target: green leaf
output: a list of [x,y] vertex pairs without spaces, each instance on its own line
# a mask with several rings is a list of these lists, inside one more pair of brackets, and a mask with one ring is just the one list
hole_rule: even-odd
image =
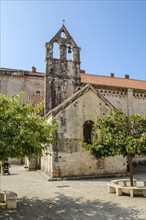
[[4,160],[5,158],[12,157],[18,157],[18,158],[26,156],[31,157],[41,155],[43,149],[44,149],[55,141],[54,136],[55,131],[56,133],[57,127],[54,121],[50,124],[48,124],[45,116],[41,116],[42,110],[42,102],[38,106],[34,106],[31,104],[27,104],[24,106],[21,105],[21,96],[19,95],[12,97],[7,97],[1,94],[0,95],[0,151],[0,160]]

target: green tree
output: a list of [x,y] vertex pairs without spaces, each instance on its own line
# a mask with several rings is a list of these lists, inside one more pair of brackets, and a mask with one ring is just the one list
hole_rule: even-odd
[[41,155],[43,149],[45,149],[51,144],[55,141],[54,138],[54,133],[57,129],[55,121],[50,124],[47,124],[47,119],[45,116],[41,116],[42,109],[42,103],[36,106],[32,104],[27,104],[22,107],[21,100],[21,96],[19,95],[15,97],[7,97],[4,95],[0,94],[0,160],[2,161],[9,157],[14,158],[20,158],[26,156],[30,159],[36,156]]
[[133,179],[132,158],[136,155],[146,155],[146,118],[134,114],[130,116],[128,116],[120,111],[116,111],[118,112],[112,113],[108,116],[102,117],[98,117],[96,122],[94,126],[94,131],[93,140],[92,144],[88,144],[84,143],[81,145],[88,150],[90,154],[94,156],[96,159],[103,158],[111,156],[122,155],[127,158],[129,166],[130,182],[132,187],[133,185]]

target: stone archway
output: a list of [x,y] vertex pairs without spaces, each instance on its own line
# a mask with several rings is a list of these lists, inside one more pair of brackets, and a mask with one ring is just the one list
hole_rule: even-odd
[[91,144],[92,143],[93,129],[94,122],[90,120],[89,120],[85,122],[83,126],[83,142],[89,144]]

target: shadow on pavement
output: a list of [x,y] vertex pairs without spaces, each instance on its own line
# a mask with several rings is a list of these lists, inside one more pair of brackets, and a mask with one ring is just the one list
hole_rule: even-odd
[[2,174],[2,176],[8,176],[19,175],[18,173],[10,173],[10,175],[6,174]]
[[0,219],[7,220],[7,219],[16,220],[20,219],[25,220],[62,220],[141,220],[137,217],[140,215],[140,211],[135,210],[135,206],[131,209],[121,207],[115,203],[107,202],[99,200],[98,199],[93,201],[87,200],[89,201],[84,201],[82,197],[75,199],[64,195],[60,193],[56,193],[56,197],[52,199],[52,198],[46,200],[42,200],[35,198],[30,199],[26,197],[23,197],[18,200],[18,205],[17,210],[4,210],[0,214]]

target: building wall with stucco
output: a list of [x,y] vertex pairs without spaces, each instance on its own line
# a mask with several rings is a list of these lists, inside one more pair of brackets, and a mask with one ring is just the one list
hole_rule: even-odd
[[[84,124],[89,121],[96,122],[97,115],[98,116],[104,117],[104,115],[108,115],[116,109],[111,105],[101,94],[96,92],[90,85],[88,85],[79,91],[72,97],[68,99],[61,105],[55,108],[48,116],[48,120],[53,117],[55,118],[58,126],[57,137],[58,137],[58,141],[55,146],[49,147],[47,151],[42,158],[43,170],[47,173],[50,178],[72,176],[95,176],[107,174],[117,174],[126,172],[126,158],[120,156],[97,160],[92,157],[86,150],[82,148],[80,143],[84,140],[84,136],[83,132]],[[49,168],[46,166],[50,164]]]

